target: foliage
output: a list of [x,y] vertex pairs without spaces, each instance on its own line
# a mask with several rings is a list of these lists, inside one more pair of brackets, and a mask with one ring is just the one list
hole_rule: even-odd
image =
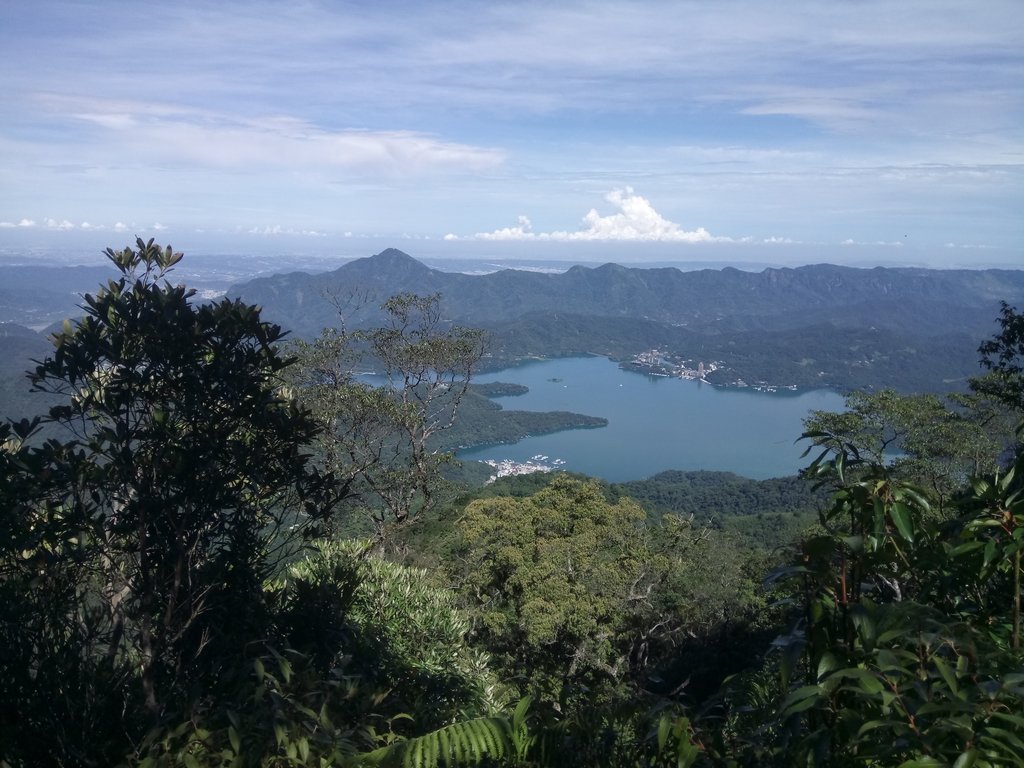
[[[602,722],[572,722],[583,714],[559,722],[545,723],[529,710],[534,703],[532,697],[523,697],[510,717],[501,715],[458,723],[418,737],[386,746],[357,758],[356,764],[362,766],[413,766],[426,768],[439,765],[470,765],[549,766],[572,765],[605,766],[672,766],[686,768],[696,763],[702,753],[689,719],[670,711],[652,711],[638,718],[634,712],[613,714],[609,721],[607,711]],[[633,729],[626,728],[626,720],[632,721]]]
[[[435,448],[436,436],[452,427],[460,402],[467,393],[471,374],[483,351],[483,336],[479,331],[446,324],[441,319],[440,297],[403,294],[390,298],[383,306],[387,319],[385,326],[369,330],[349,331],[344,327],[325,329],[313,343],[298,342],[296,348],[300,363],[291,373],[291,381],[323,427],[319,440],[325,467],[342,478],[346,489],[370,511],[379,536],[388,522],[402,524],[415,519],[434,504],[440,468],[452,456]],[[359,379],[356,371],[367,366],[366,357],[383,370],[384,386],[375,386]]]
[[634,686],[675,696],[692,684],[703,695],[726,675],[724,657],[709,658],[698,650],[713,637],[743,649],[740,627],[746,627],[759,602],[753,591],[757,576],[746,569],[742,551],[721,535],[670,515],[654,526],[645,525],[643,511],[630,499],[609,500],[598,483],[557,474],[546,486],[526,497],[488,496],[470,502],[456,526],[464,544],[453,553],[459,589],[475,618],[474,639],[490,650],[505,679],[562,707],[593,707],[617,700]]
[[526,718],[531,699],[524,697],[516,707],[511,719],[500,715],[458,722],[412,739],[400,741],[360,756],[357,764],[361,766],[408,766],[412,768],[428,768],[439,765],[462,765],[491,764],[498,762],[515,765],[526,764],[527,756],[536,739],[530,732]]
[[425,570],[401,566],[373,554],[371,541],[319,542],[304,558],[291,566],[280,586],[286,595],[283,619],[289,644],[313,655],[324,670],[346,666],[358,671],[361,683],[389,693],[380,710],[409,717],[416,731],[452,723],[457,717],[492,713],[505,703],[503,690],[491,673],[487,654],[467,646],[466,637],[471,625],[456,606],[454,592],[434,585]]
[[428,734],[440,731],[453,744],[476,733],[474,723],[502,722],[496,708],[501,694],[488,668],[486,655],[467,646],[464,638],[469,623],[459,615],[450,592],[430,585],[423,571],[398,566],[370,553],[369,542],[318,542],[267,588],[276,608],[271,632],[282,652],[269,645],[236,671],[237,676],[219,697],[201,702],[188,721],[154,728],[142,744],[143,764],[175,765],[190,759],[199,765],[269,765],[374,764],[386,754],[399,753]]
[[1010,439],[1001,422],[986,404],[978,399],[964,396],[946,401],[934,394],[902,395],[890,389],[873,393],[855,392],[846,397],[846,412],[815,411],[805,421],[806,436],[819,446],[833,452],[849,452],[850,456],[869,465],[886,465],[891,476],[924,486],[936,497],[939,513],[943,511],[949,498],[973,476],[995,470],[1002,446]]
[[[852,396],[848,414],[815,413],[808,435],[820,452],[804,475],[831,492],[827,505],[795,480],[756,485],[704,473],[673,473],[639,483],[610,486],[568,475],[508,479],[447,504],[436,504],[437,436],[448,434],[480,352],[479,335],[442,322],[437,297],[400,296],[385,305],[386,327],[349,334],[343,327],[302,348],[307,367],[283,388],[290,361],[280,354],[281,331],[240,301],[195,304],[191,292],[166,280],[181,255],[140,240],[135,249],[107,253],[120,275],[85,300],[85,318],[56,334],[54,352],[30,375],[35,389],[55,399],[45,418],[0,424],[0,764],[193,766],[548,765],[1004,766],[1024,763],[1024,657],[1021,650],[1024,531],[1024,454],[1002,462],[1001,411],[1020,402],[1020,315],[1004,304],[1001,334],[980,348],[993,373],[972,397],[952,401],[882,392]],[[789,560],[760,591],[755,580],[774,556],[696,520],[732,516],[766,540],[768,519],[820,505],[818,526],[804,531]],[[384,560],[378,542],[323,539],[345,493],[384,510],[376,521],[421,521],[393,538],[392,556],[433,563],[429,571]],[[367,352],[391,375],[388,388],[366,388],[351,373]],[[296,387],[316,409],[315,417],[290,396]],[[311,452],[322,428],[332,431],[315,460]]]
[[797,476],[759,480],[753,480],[725,472],[695,471],[666,471],[645,479],[614,485],[615,491],[634,499],[643,505],[652,521],[667,513],[693,517],[706,525],[737,534],[752,548],[770,550],[787,545],[805,528],[815,520],[827,497],[825,493],[812,489],[809,483]]
[[[278,376],[287,363],[274,349],[282,334],[278,327],[261,321],[257,308],[231,301],[193,306],[191,292],[164,279],[182,255],[139,240],[137,250],[106,251],[122,275],[85,299],[85,318],[54,336],[54,354],[32,373],[34,389],[66,398],[44,420],[65,428],[71,439],[30,447],[24,442],[33,425],[16,429],[17,439],[5,445],[5,536],[1,555],[3,588],[11,593],[10,609],[34,617],[16,629],[5,622],[5,646],[18,652],[4,655],[4,701],[32,725],[4,731],[30,750],[45,742],[54,716],[68,718],[62,729],[82,728],[72,739],[89,739],[86,730],[96,719],[87,706],[76,712],[70,691],[66,709],[42,704],[23,680],[47,677],[55,683],[63,674],[93,687],[89,698],[110,707],[117,701],[153,721],[216,688],[226,674],[225,662],[259,634],[268,607],[261,586],[291,542],[316,526],[331,510],[330,482],[312,469],[303,448],[317,430],[306,413],[278,392]],[[89,749],[84,743],[68,743],[67,754]]]
[[[793,564],[775,575],[792,580],[794,599],[801,607],[794,630],[777,640],[783,697],[778,704],[776,737],[753,751],[764,761],[771,759],[818,765],[1017,765],[1024,759],[1024,665],[1014,646],[1018,635],[997,629],[1019,604],[1019,579],[1008,608],[995,609],[983,596],[994,588],[992,577],[997,559],[1018,573],[1020,542],[1013,539],[1013,520],[1022,509],[1012,477],[975,482],[974,493],[960,502],[964,517],[942,525],[934,524],[925,495],[878,464],[864,464],[852,447],[841,446],[812,464],[809,472],[838,486],[832,506],[822,517],[825,534],[804,540]],[[992,537],[993,530],[1011,533],[1009,540]]]
[[990,373],[986,376],[972,379],[972,388],[1020,412],[1024,410],[1024,314],[1017,312],[1016,308],[1002,301],[999,319],[1000,331],[996,336],[983,342],[978,349],[981,359],[981,363]]
[[617,682],[628,669],[628,642],[624,642],[624,617],[631,602],[644,600],[647,581],[654,577],[643,557],[642,510],[628,501],[613,505],[605,501],[596,485],[558,478],[545,490],[527,499],[498,498],[470,503],[458,528],[467,544],[462,591],[477,596],[479,607],[476,633],[487,646],[500,653],[516,676],[529,686],[538,685],[547,695],[560,696],[564,682],[606,676]]

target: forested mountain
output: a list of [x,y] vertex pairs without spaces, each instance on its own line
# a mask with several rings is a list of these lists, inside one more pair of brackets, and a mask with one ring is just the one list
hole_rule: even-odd
[[[18,768],[53,765],[196,766],[664,766],[1011,766],[1024,762],[1024,611],[1024,457],[1019,440],[991,432],[1001,419],[1017,424],[1024,409],[1024,316],[1003,304],[997,334],[978,347],[988,374],[971,382],[971,395],[948,402],[934,395],[857,394],[844,413],[817,412],[807,424],[813,459],[800,478],[755,482],[722,473],[672,473],[612,486],[565,473],[507,479],[478,490],[452,488],[428,439],[452,426],[457,400],[482,414],[495,407],[483,398],[516,394],[522,388],[497,382],[473,391],[469,377],[481,351],[478,331],[439,323],[436,299],[405,296],[388,301],[389,325],[363,334],[329,333],[286,354],[282,330],[242,301],[196,302],[190,290],[165,278],[183,255],[138,239],[137,248],[107,254],[121,275],[91,295],[83,317],[55,334],[52,353],[34,368],[32,385],[55,399],[41,420],[0,425],[0,765]],[[361,381],[363,347],[372,349],[393,387],[374,387]],[[10,326],[0,339],[37,344],[29,330]],[[373,538],[350,538],[361,521]]]
[[509,270],[474,276],[439,272],[392,248],[375,256],[353,261],[327,274],[290,273],[238,284],[229,293],[261,305],[269,317],[301,335],[313,335],[326,325],[337,324],[340,311],[351,328],[378,322],[380,302],[395,292],[440,293],[448,320],[489,330],[492,334],[490,366],[496,367],[524,357],[599,353],[622,359],[656,346],[677,354],[725,361],[724,377],[805,387],[830,386],[842,389],[892,386],[905,390],[954,389],[976,371],[976,340],[990,333],[1002,299],[1012,304],[1024,302],[1024,270],[934,270],[903,268],[860,269],[825,265],[747,272],[730,268],[687,272],[672,268],[648,269],[608,264],[594,269],[577,266],[560,275]]
[[631,268],[609,263],[597,268],[576,266],[561,275],[505,270],[480,276],[435,271],[394,248],[380,254],[348,263],[330,273],[313,275],[297,273],[260,278],[234,287],[231,292],[258,302],[297,332],[317,330],[335,319],[334,308],[324,296],[365,298],[368,302],[352,316],[358,319],[373,313],[375,303],[398,291],[440,292],[453,321],[501,323],[535,312],[562,312],[603,317],[629,317],[705,330],[784,329],[808,325],[810,312],[816,321],[856,327],[865,325],[933,335],[957,331],[990,330],[1001,299],[1012,303],[1024,296],[1024,270],[935,270],[904,268],[859,269],[825,264],[750,272],[730,268],[684,272],[674,268]]

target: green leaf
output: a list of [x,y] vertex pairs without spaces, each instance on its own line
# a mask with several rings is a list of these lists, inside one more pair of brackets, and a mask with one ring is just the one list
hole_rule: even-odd
[[804,686],[791,692],[784,701],[781,708],[783,717],[787,717],[814,707],[819,701],[821,697],[821,690],[819,686],[814,685],[810,686]]
[[820,681],[829,673],[838,668],[839,662],[835,655],[830,652],[826,651],[822,656],[819,662],[817,670],[817,679]]
[[914,539],[914,535],[912,517],[910,511],[904,503],[900,502],[894,502],[891,506],[889,512],[892,520],[899,532],[907,542],[913,543]]
[[934,656],[933,659],[935,665],[946,684],[954,695],[959,695],[959,688],[957,682],[956,677],[945,661],[940,656]]
[[977,749],[972,748],[961,754],[953,764],[953,768],[972,768],[977,761],[980,754]]

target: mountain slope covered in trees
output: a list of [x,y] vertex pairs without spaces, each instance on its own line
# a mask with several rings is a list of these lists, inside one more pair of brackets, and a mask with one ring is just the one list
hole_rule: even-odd
[[[137,248],[107,253],[121,275],[88,298],[85,318],[66,327],[31,377],[34,388],[55,398],[42,420],[0,423],[0,765],[16,767],[101,765],[150,766],[714,766],[1015,766],[1024,763],[1024,610],[1024,453],[1019,442],[987,441],[994,407],[1018,422],[1024,411],[1024,316],[1004,304],[998,333],[978,349],[988,371],[952,409],[933,397],[857,396],[847,414],[816,414],[806,436],[816,453],[804,474],[824,494],[803,497],[818,509],[817,523],[771,554],[699,519],[714,504],[734,518],[759,507],[769,517],[796,494],[788,481],[752,484],[707,473],[666,473],[655,483],[609,486],[570,474],[512,480],[426,508],[418,474],[444,458],[409,446],[449,418],[444,392],[470,390],[465,368],[479,354],[474,331],[436,325],[435,301],[401,297],[390,305],[393,324],[368,337],[401,385],[374,391],[353,380],[351,337],[327,336],[295,358],[282,356],[281,328],[262,319],[259,308],[239,301],[192,303],[192,292],[165,279],[182,255],[139,240]],[[338,518],[370,514],[381,523],[370,540],[341,540]],[[403,510],[388,510],[385,495],[410,480],[416,483]],[[43,423],[64,427],[58,438],[32,439]],[[905,455],[896,463],[884,458],[894,445]]]
[[622,360],[654,346],[678,354],[722,360],[726,365],[719,378],[844,389],[891,386],[906,391],[958,389],[977,368],[976,340],[991,332],[1002,299],[1016,304],[1024,299],[1024,272],[1011,270],[935,270],[903,268],[856,269],[823,264],[753,273],[730,268],[685,272],[672,268],[650,269],[607,264],[594,269],[577,266],[560,275],[508,270],[485,275],[452,274],[433,270],[400,251],[390,249],[375,256],[353,261],[327,274],[294,273],[262,278],[235,286],[230,293],[261,305],[268,316],[302,336],[339,321],[339,311],[353,328],[378,322],[380,303],[395,292],[439,293],[447,320],[489,330],[492,338],[486,365],[497,368],[524,357],[600,353]]

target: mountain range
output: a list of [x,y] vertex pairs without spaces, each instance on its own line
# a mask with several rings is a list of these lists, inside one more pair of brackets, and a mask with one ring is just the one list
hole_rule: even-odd
[[917,268],[853,268],[824,264],[750,272],[733,269],[687,271],[606,264],[595,268],[577,266],[557,275],[508,269],[479,276],[434,270],[397,249],[388,249],[377,255],[349,262],[331,272],[315,274],[296,272],[252,280],[232,287],[228,294],[262,306],[266,317],[301,336],[311,336],[343,317],[349,328],[373,325],[381,321],[380,303],[397,292],[440,293],[447,321],[487,329],[492,336],[487,366],[500,367],[524,358],[596,353],[622,360],[652,347],[683,356],[723,361],[719,383],[741,380],[805,387],[827,386],[839,389],[894,387],[902,390],[937,391],[960,388],[967,377],[978,373],[977,344],[993,333],[1001,301],[1024,304],[1024,270],[933,270]]

